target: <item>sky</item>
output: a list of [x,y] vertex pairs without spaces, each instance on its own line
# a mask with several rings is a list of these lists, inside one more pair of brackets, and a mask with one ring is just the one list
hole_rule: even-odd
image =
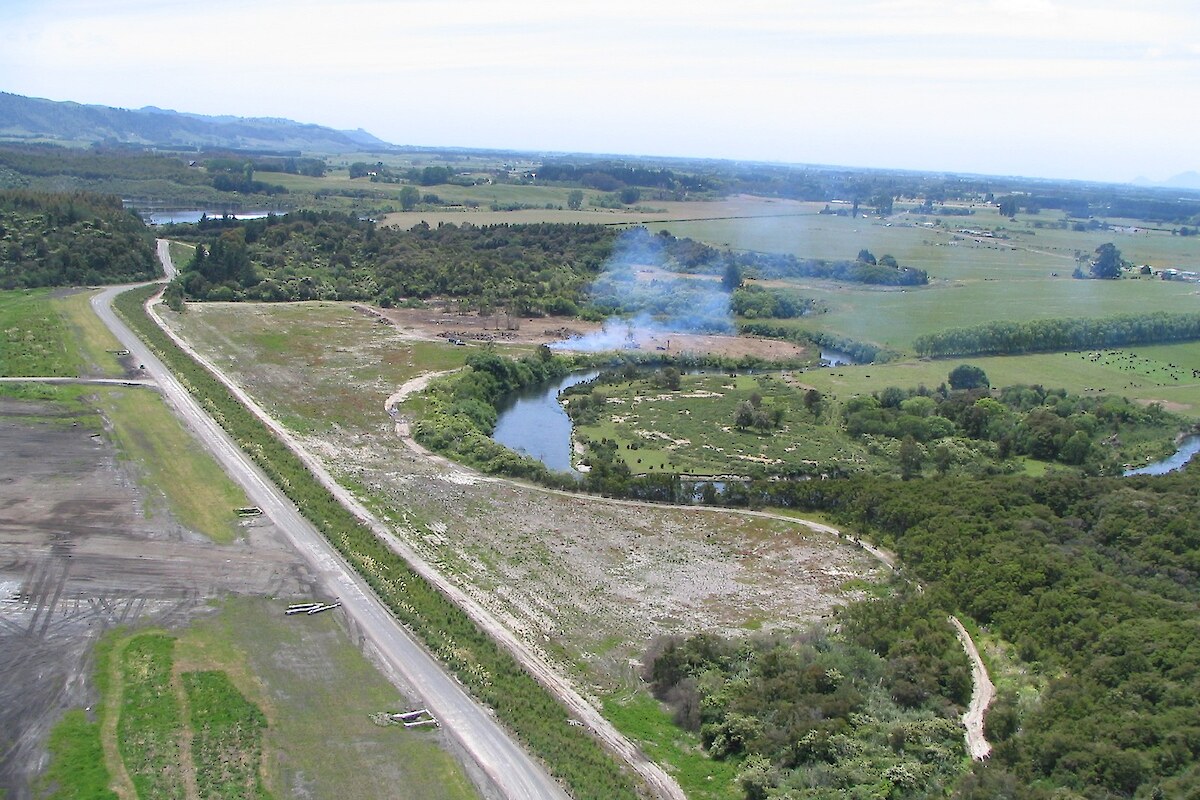
[[1200,167],[1200,12],[1192,0],[826,0],[820,3],[803,0],[395,0],[390,2],[346,0],[0,0],[0,92],[135,109],[150,105],[201,114],[282,117],[344,129],[361,128],[394,144],[713,158],[1127,182],[1143,177],[1158,181]]

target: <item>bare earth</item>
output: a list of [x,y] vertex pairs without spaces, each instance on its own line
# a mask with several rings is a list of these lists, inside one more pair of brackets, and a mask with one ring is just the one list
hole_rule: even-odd
[[[602,324],[564,317],[520,318],[501,314],[482,317],[474,313],[462,314],[452,310],[452,306],[421,309],[381,309],[356,305],[364,314],[387,320],[405,336],[415,339],[433,341],[454,338],[473,343],[492,341],[507,344],[533,346],[558,342],[571,337],[600,332]],[[802,358],[806,353],[806,348],[788,342],[750,337],[681,333],[659,334],[639,333],[629,350],[646,353],[716,355],[734,358],[753,356],[769,360]],[[569,343],[562,348],[571,351]]]
[[31,798],[29,782],[45,765],[47,732],[67,708],[89,706],[95,701],[90,683],[90,645],[107,629],[117,625],[180,625],[208,611],[207,601],[225,594],[294,596],[306,594],[310,582],[300,559],[282,543],[273,527],[263,521],[247,525],[241,542],[222,547],[182,527],[142,489],[128,462],[120,462],[106,439],[72,423],[56,405],[0,399],[0,538],[0,700],[0,788],[10,800]]

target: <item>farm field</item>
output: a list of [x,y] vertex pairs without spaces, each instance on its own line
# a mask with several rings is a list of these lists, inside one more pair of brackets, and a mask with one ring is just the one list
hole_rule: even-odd
[[936,283],[908,290],[849,287],[844,284],[788,282],[799,290],[826,303],[827,313],[776,323],[785,327],[829,331],[860,341],[867,341],[909,353],[914,339],[921,334],[996,321],[1018,321],[1071,317],[1098,317],[1155,310],[1174,312],[1200,312],[1200,289],[1194,284],[1153,280],[1085,281],[1061,277],[1041,280],[1009,280]]
[[[645,201],[637,206],[613,209],[590,206],[587,199],[592,193],[585,192],[584,206],[578,211],[561,208],[536,208],[507,211],[492,211],[488,208],[453,210],[429,210],[391,213],[384,216],[380,223],[407,229],[423,221],[433,226],[441,222],[460,224],[467,222],[478,225],[556,222],[622,225],[646,225],[656,231],[684,220],[741,220],[749,218],[772,218],[815,217],[823,204],[759,197],[741,196],[709,201]],[[513,190],[522,187],[498,186],[498,190]],[[559,204],[565,206],[565,198]]]
[[974,357],[963,359],[917,360],[886,364],[847,366],[806,371],[797,377],[803,384],[843,397],[870,393],[888,386],[914,388],[923,385],[931,389],[944,382],[949,371],[962,362],[983,368],[993,386],[1025,384],[1067,389],[1074,393],[1085,395],[1105,393],[1128,398],[1144,404],[1159,402],[1168,410],[1192,418],[1200,417],[1200,379],[1193,377],[1192,369],[1200,370],[1200,344],[1181,344],[1126,348],[1122,350],[1040,354],[1000,357]]

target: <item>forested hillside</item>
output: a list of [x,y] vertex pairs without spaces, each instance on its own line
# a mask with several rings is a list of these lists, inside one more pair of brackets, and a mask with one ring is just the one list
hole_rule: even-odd
[[153,235],[136,216],[123,208],[119,198],[81,193],[53,194],[14,190],[0,192],[0,289],[116,283],[153,279],[158,274]]
[[322,126],[275,118],[218,117],[183,113],[150,107],[135,110],[48,100],[0,92],[0,134],[8,137],[43,138],[79,142],[111,141],[165,147],[224,147],[288,149],[330,152],[353,152],[368,147],[387,149],[391,146],[363,131],[340,131]]

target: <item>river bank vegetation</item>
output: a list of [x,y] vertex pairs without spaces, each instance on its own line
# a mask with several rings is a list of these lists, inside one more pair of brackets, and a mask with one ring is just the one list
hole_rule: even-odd
[[[703,499],[731,505],[819,512],[897,553],[903,577],[890,594],[849,607],[835,628],[791,638],[726,642],[703,638],[660,645],[646,656],[647,678],[682,726],[698,731],[711,757],[735,760],[744,797],[856,796],[989,798],[998,796],[1103,798],[1188,795],[1198,789],[1199,701],[1191,678],[1200,667],[1196,621],[1200,603],[1200,543],[1194,469],[1161,478],[1090,477],[1064,472],[1035,479],[936,467],[905,475],[859,476],[827,481],[762,479],[730,483]],[[833,398],[808,395],[812,408],[788,412],[839,419],[848,427],[879,425],[887,438],[936,417],[964,437],[967,430],[1013,437],[1012,447],[1063,445],[1093,425],[1093,434],[1135,436],[1139,423],[1154,429],[1170,417],[1114,398],[1084,398],[1039,387],[1009,387],[994,394],[979,386],[987,377],[977,370],[955,370],[954,386],[926,392],[890,389],[838,405]],[[953,612],[1012,645],[1018,669],[1043,677],[1040,693],[1003,692],[986,721],[994,757],[963,776],[953,709],[965,700],[965,667],[944,619]],[[608,441],[599,450],[609,452],[577,486],[595,490],[598,471],[608,492],[641,499],[688,500],[670,473],[614,477],[616,445]],[[669,385],[703,377],[664,373],[640,379],[630,397],[670,397]],[[574,388],[588,414],[605,414],[611,399],[600,385]],[[752,377],[764,407],[779,400]],[[789,719],[806,729],[803,736],[784,733]],[[672,405],[668,417],[688,419],[679,405]],[[924,587],[915,600],[903,580]]]

